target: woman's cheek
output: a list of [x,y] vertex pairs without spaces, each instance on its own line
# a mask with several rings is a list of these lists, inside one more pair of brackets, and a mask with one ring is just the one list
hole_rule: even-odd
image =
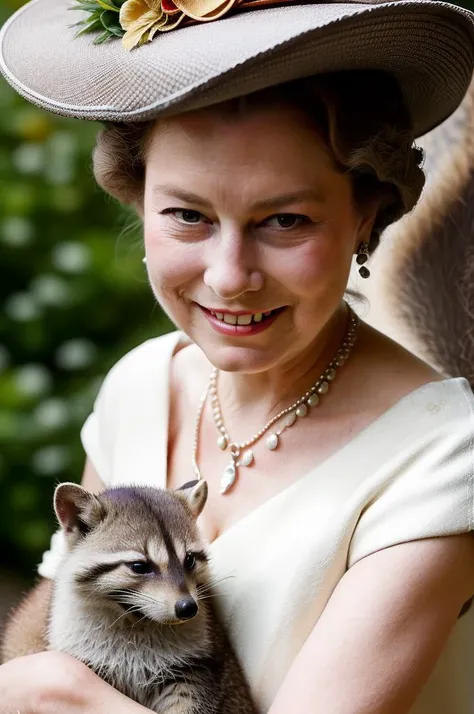
[[194,293],[196,284],[202,274],[200,243],[188,243],[179,240],[163,231],[145,231],[145,243],[147,258],[147,267],[152,288],[155,295],[160,302],[172,303],[181,297],[192,299],[196,297]]
[[334,247],[329,245],[330,241],[318,239],[311,239],[287,251],[283,251],[280,256],[279,266],[275,266],[274,275],[280,274],[280,282],[284,284],[290,289],[295,290],[302,296],[308,297],[321,290],[340,268],[337,254],[335,254]]

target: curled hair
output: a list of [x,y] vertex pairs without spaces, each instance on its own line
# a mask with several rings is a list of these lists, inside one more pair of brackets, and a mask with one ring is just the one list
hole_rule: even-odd
[[[369,253],[374,251],[385,228],[413,209],[421,194],[425,179],[422,169],[423,151],[415,146],[411,120],[398,84],[390,74],[373,70],[359,70],[333,73],[300,79],[230,100],[213,107],[227,118],[245,116],[253,110],[273,104],[293,106],[302,110],[322,137],[330,151],[337,169],[351,177],[355,205],[362,210],[377,201],[379,207],[369,244]],[[139,206],[143,199],[146,157],[155,122],[109,124],[99,133],[93,156],[95,178],[102,188],[123,203]]]

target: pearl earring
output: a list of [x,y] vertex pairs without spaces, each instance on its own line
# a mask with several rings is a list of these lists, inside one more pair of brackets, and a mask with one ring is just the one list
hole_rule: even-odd
[[146,257],[143,257],[142,262],[142,263],[146,264],[147,262],[147,261]]

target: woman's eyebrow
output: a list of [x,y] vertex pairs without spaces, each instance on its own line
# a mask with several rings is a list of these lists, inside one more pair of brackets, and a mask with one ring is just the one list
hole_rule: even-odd
[[[250,206],[250,210],[256,210],[264,208],[271,209],[275,209],[287,204],[301,202],[308,199],[320,203],[325,201],[325,193],[312,187],[312,188],[298,190],[291,193],[278,196],[258,201]],[[195,194],[170,185],[153,185],[153,194],[160,194],[186,202],[206,206],[212,205],[207,200]]]

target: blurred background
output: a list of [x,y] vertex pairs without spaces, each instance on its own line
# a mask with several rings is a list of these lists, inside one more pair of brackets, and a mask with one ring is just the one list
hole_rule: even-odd
[[[38,110],[16,95],[0,76],[0,532],[0,623],[9,609],[35,581],[36,567],[56,526],[52,506],[53,487],[61,481],[79,481],[85,460],[78,433],[90,410],[103,378],[114,362],[145,339],[173,329],[151,295],[142,261],[143,253],[141,230],[135,216],[107,197],[95,186],[91,166],[91,152],[98,125],[60,118]],[[22,4],[21,0],[0,0],[0,25]],[[474,10],[474,1],[461,3]]]
[[[15,94],[0,75],[0,571],[0,621],[18,592],[34,583],[36,566],[56,526],[52,506],[53,487],[61,481],[79,481],[85,461],[79,435],[105,373],[118,358],[147,338],[173,329],[151,295],[142,261],[143,253],[140,226],[135,217],[103,194],[94,183],[91,166],[91,152],[99,125],[56,117],[36,109]],[[15,0],[0,0],[0,26],[22,2]]]

